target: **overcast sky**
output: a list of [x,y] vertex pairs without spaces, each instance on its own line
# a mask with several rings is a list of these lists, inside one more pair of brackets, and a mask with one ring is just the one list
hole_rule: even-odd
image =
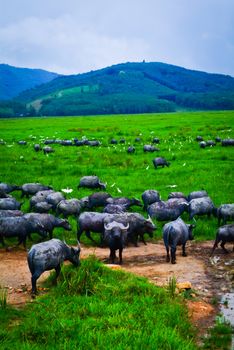
[[117,63],[139,61],[163,62],[177,65],[192,69],[227,74],[234,76],[234,0],[0,0],[0,62],[21,67],[40,68],[65,74],[70,74],[84,72],[112,65]]

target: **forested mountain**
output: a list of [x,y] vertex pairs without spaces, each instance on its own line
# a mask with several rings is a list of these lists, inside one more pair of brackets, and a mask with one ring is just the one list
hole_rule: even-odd
[[0,100],[8,100],[13,98],[23,91],[37,86],[38,85],[46,83],[52,80],[58,76],[58,74],[39,69],[18,68],[5,64],[0,64]]
[[31,114],[44,115],[77,115],[127,113],[170,112],[178,110],[203,110],[234,109],[234,77],[217,74],[211,74],[203,72],[185,69],[180,67],[162,63],[150,63],[143,62],[139,63],[128,63],[120,64],[87,73],[67,76],[61,76],[47,83],[23,92],[16,98],[15,102],[26,105]]

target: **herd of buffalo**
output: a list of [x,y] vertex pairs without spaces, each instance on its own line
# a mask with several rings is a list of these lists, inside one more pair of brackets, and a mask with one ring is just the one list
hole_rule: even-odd
[[[31,233],[38,233],[44,240],[49,236],[50,240],[33,245],[28,253],[28,263],[32,276],[32,293],[36,293],[36,281],[45,270],[56,269],[56,278],[59,274],[63,260],[70,260],[74,265],[79,266],[80,242],[83,231],[89,239],[96,243],[90,232],[100,233],[100,245],[110,249],[110,262],[114,264],[117,250],[119,254],[119,263],[122,264],[122,254],[124,247],[129,243],[133,243],[136,247],[139,239],[146,244],[144,237],[146,233],[153,238],[153,232],[157,229],[152,219],[159,221],[168,221],[163,227],[163,238],[167,254],[167,262],[176,263],[176,249],[178,245],[182,245],[182,255],[186,256],[185,248],[187,240],[193,240],[194,224],[187,224],[180,218],[184,212],[188,212],[190,219],[196,222],[195,217],[204,215],[217,217],[219,225],[223,225],[217,230],[216,239],[211,253],[212,255],[219,242],[226,253],[225,242],[234,242],[234,224],[229,222],[234,220],[234,204],[224,204],[216,208],[205,190],[192,192],[187,196],[180,192],[171,192],[166,201],[161,201],[159,192],[155,190],[147,190],[142,193],[142,201],[136,198],[118,197],[112,197],[106,190],[106,185],[96,176],[85,176],[80,179],[77,189],[84,187],[95,190],[100,190],[80,199],[65,199],[64,194],[54,190],[50,187],[37,183],[28,183],[21,186],[0,183],[0,242],[6,247],[4,239],[8,239],[12,237],[17,237],[18,245],[22,243],[26,248],[26,239],[31,237]],[[71,226],[68,220],[68,216],[74,216],[77,220],[77,232],[78,248],[73,248],[58,239],[53,239],[53,230],[57,227],[61,227],[66,230],[71,230]],[[22,204],[11,195],[12,191],[21,191],[21,197],[29,197],[30,213],[25,213],[20,210]],[[149,214],[147,219],[138,212],[127,211],[134,206],[142,207]],[[93,211],[97,208],[102,208],[102,212]]]
[[[37,293],[36,281],[44,271],[54,269],[58,278],[62,262],[69,259],[75,266],[79,266],[80,244],[81,236],[83,231],[92,242],[96,243],[91,234],[92,232],[100,234],[100,245],[110,249],[109,261],[114,264],[117,250],[119,254],[119,264],[123,262],[122,253],[125,246],[132,242],[136,247],[140,239],[145,244],[144,234],[148,234],[151,238],[157,228],[152,219],[167,222],[163,227],[162,233],[167,255],[167,262],[176,263],[176,249],[178,245],[182,245],[182,255],[186,256],[186,242],[193,239],[193,231],[196,221],[195,217],[206,215],[217,217],[219,227],[217,232],[211,255],[220,242],[222,248],[226,253],[225,242],[234,242],[234,204],[223,204],[217,209],[205,190],[195,191],[186,195],[181,192],[171,192],[166,201],[161,200],[159,192],[155,190],[145,190],[142,194],[142,201],[136,198],[114,197],[106,191],[106,185],[96,176],[85,176],[80,179],[78,189],[83,187],[98,191],[80,199],[74,198],[67,200],[62,192],[55,191],[52,187],[37,183],[28,183],[20,186],[0,183],[0,243],[7,248],[4,239],[8,240],[12,237],[18,238],[18,245],[22,243],[26,249],[26,238],[31,239],[31,233],[37,233],[44,239],[50,239],[33,245],[28,253],[28,263],[32,276],[32,294]],[[60,144],[64,146],[89,146],[94,147],[102,145],[100,141],[83,139],[65,140],[52,140],[44,141],[44,148],[39,143],[33,146],[36,152],[43,151],[45,155],[54,151],[50,144]],[[60,226],[65,230],[72,231],[71,225],[68,220],[68,216],[74,216],[77,221],[77,234],[78,248],[69,247],[65,242],[58,239],[53,239],[53,229]],[[196,139],[202,148],[215,146],[219,142],[223,146],[234,146],[234,139],[229,139],[222,140],[218,137],[214,140],[204,141],[200,135]],[[30,212],[24,213],[21,209],[22,204],[10,194],[15,191],[21,191],[21,197],[29,198]],[[160,150],[153,145],[161,143],[158,138],[154,138],[151,145],[143,145],[143,152],[155,152]],[[167,160],[161,157],[157,157],[152,160],[155,168],[171,165]],[[148,214],[147,220],[142,214],[128,210],[134,206],[142,207]],[[194,224],[187,224],[180,218],[184,212],[188,212],[189,218]],[[109,144],[126,143],[125,139],[118,140],[112,139]],[[128,146],[127,153],[135,153],[135,146]],[[26,145],[27,141],[19,141],[19,145]],[[134,142],[140,142],[141,138],[136,138]]]

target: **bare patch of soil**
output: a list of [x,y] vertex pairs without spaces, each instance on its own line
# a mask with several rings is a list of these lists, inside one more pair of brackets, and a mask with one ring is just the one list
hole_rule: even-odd
[[[224,254],[221,249],[217,249],[216,253],[212,259],[209,258],[212,244],[209,242],[197,243],[192,241],[187,248],[188,257],[182,257],[180,248],[177,249],[177,264],[166,263],[164,246],[161,242],[154,244],[149,242],[146,246],[142,244],[138,247],[127,247],[123,253],[123,264],[121,268],[127,271],[146,277],[154,284],[160,286],[167,285],[170,277],[175,276],[178,283],[187,281],[191,282],[193,289],[198,300],[189,300],[187,304],[189,308],[191,318],[195,325],[199,327],[202,332],[211,325],[217,312],[217,304],[213,306],[214,302],[219,299],[222,294],[229,291],[233,288],[234,268],[234,253]],[[22,250],[14,250],[7,252],[4,250],[0,250],[0,286],[7,288],[8,292],[7,302],[18,307],[31,300],[30,292],[31,286],[31,275],[28,268],[27,261],[27,253]],[[85,258],[91,254],[95,254],[100,260],[105,262],[110,251],[106,248],[93,248],[82,246],[81,259]],[[40,289],[40,283],[48,276],[49,272],[45,272],[38,281],[39,291]],[[230,251],[232,247],[227,245]]]

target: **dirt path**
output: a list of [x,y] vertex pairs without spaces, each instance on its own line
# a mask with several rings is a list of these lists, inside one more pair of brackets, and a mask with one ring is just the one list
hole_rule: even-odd
[[[211,261],[209,258],[211,247],[211,242],[198,243],[192,242],[187,247],[188,257],[182,257],[180,247],[177,251],[177,264],[173,265],[165,262],[165,249],[162,243],[153,244],[149,242],[146,246],[142,244],[138,247],[129,247],[124,250],[123,255],[124,263],[121,268],[126,270],[148,278],[153,283],[160,286],[167,284],[170,277],[175,276],[178,282],[190,281],[199,299],[198,301],[189,301],[188,305],[191,312],[191,316],[194,323],[200,327],[206,327],[212,321],[217,310],[211,305],[213,301],[225,292],[229,291],[233,288],[234,268],[234,253],[226,255],[222,253],[221,249],[217,249],[216,253]],[[22,250],[14,250],[7,252],[4,250],[0,250],[0,286],[8,289],[8,302],[16,306],[22,305],[27,301],[31,300],[30,291],[31,286],[30,281],[30,275],[26,259],[26,252]],[[91,254],[95,254],[100,260],[105,261],[108,255],[108,249],[100,248],[88,248],[82,245],[81,260]],[[47,277],[49,273],[45,273],[40,277],[38,285]],[[227,245],[230,251],[232,247]]]

